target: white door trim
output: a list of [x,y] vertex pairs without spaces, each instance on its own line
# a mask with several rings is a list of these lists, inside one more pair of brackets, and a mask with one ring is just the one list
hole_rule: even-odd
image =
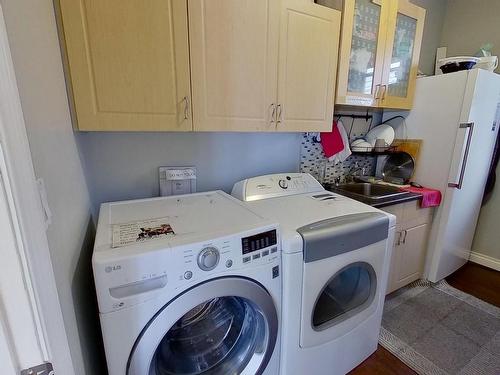
[[10,350],[15,367],[29,367],[39,364],[49,357],[43,333],[43,328],[29,272],[20,229],[18,216],[16,211],[10,182],[5,162],[2,143],[0,142],[0,250],[3,268],[0,274],[0,313],[3,325],[3,333]]
[[0,362],[2,365],[2,371],[6,374],[14,374],[16,370],[14,357],[11,349],[13,346],[9,336],[7,335],[6,328],[4,323],[5,319],[4,315],[0,309]]
[[55,282],[45,228],[45,223],[39,193],[33,168],[27,135],[5,26],[2,9],[0,4],[0,83],[0,141],[3,147],[4,163],[4,174],[8,178],[12,197],[11,204],[17,217],[15,225],[19,228],[19,241],[22,246],[18,246],[18,256],[24,271],[25,288],[31,299],[34,318],[37,322],[38,339],[44,359],[53,363],[56,374],[70,375],[74,373],[69,347]]

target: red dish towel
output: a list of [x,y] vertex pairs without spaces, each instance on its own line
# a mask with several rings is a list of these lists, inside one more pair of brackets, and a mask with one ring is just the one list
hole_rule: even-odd
[[328,158],[338,153],[344,149],[344,144],[342,140],[342,137],[338,128],[336,120],[332,125],[332,132],[321,132],[320,137],[321,135],[321,142],[326,158]]
[[413,193],[421,194],[422,196],[421,207],[423,208],[439,206],[441,202],[442,198],[441,192],[438,190],[427,188],[419,188],[410,186],[410,187],[401,188],[401,190]]

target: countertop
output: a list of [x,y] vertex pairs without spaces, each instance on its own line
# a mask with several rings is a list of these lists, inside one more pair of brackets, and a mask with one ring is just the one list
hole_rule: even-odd
[[374,207],[379,208],[407,202],[411,201],[420,200],[422,197],[422,195],[417,193],[408,193],[407,195],[401,196],[391,197],[379,199],[375,201],[369,199],[365,199],[357,195],[352,195],[344,191],[341,192],[335,189],[334,185],[330,184],[324,184],[324,188],[329,191],[339,194],[343,195]]

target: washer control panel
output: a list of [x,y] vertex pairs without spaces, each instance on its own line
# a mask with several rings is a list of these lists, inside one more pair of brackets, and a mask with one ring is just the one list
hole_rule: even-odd
[[237,236],[222,237],[211,241],[192,245],[184,245],[174,250],[176,267],[172,265],[172,269],[178,272],[176,280],[184,282],[194,282],[203,278],[211,276],[221,272],[226,272],[278,261],[279,255],[279,233],[276,226],[270,226],[256,230],[248,231]]
[[163,247],[131,256],[116,257],[112,262],[94,262],[94,273],[99,284],[97,289],[100,313],[104,313],[129,307],[147,301],[161,293],[170,293],[211,278],[227,275],[245,275],[245,268],[267,265],[272,267],[280,265],[279,236],[277,224],[270,224],[261,227],[231,235],[222,236],[203,241],[184,243],[176,245],[170,244]]

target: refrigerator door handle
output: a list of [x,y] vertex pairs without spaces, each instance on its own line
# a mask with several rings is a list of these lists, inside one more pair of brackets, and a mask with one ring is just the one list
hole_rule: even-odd
[[464,155],[462,162],[460,174],[458,183],[448,183],[448,187],[460,189],[462,188],[463,181],[466,169],[470,148],[473,132],[474,127],[474,123],[472,122],[468,122],[470,123],[461,123],[459,126],[460,129],[465,129],[469,128],[466,144]]

